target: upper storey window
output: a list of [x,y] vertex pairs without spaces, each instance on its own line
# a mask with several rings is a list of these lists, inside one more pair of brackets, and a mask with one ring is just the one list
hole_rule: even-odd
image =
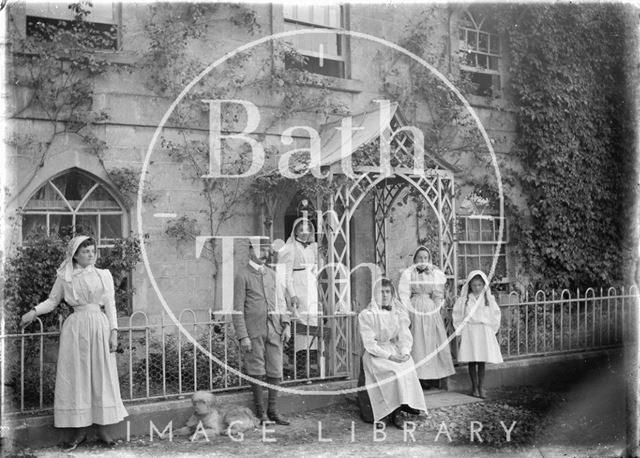
[[466,10],[461,19],[459,30],[459,49],[461,53],[461,71],[468,76],[475,86],[474,91],[475,95],[490,96],[496,94],[501,88],[501,46],[500,39],[494,24],[488,16]]
[[26,5],[26,33],[28,37],[32,37],[44,41],[53,41],[60,31],[78,32],[77,25],[74,21],[79,12],[83,17],[82,45],[96,50],[114,50],[118,49],[117,18],[117,6],[114,2],[95,1],[91,4],[87,2],[71,2],[67,1],[59,2],[36,3],[28,1]]
[[[286,62],[287,67],[298,67],[313,73],[342,78],[346,78],[346,40],[344,35],[339,33],[329,33],[325,34],[318,34],[296,35],[286,38],[300,54],[305,57],[303,65],[292,62]],[[285,31],[314,28],[331,29],[338,31],[344,29],[345,22],[344,18],[345,10],[343,5],[318,5],[284,4],[283,9]]]

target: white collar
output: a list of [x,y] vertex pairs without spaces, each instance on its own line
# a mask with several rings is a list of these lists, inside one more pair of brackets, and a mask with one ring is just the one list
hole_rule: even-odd
[[96,267],[92,264],[87,265],[89,266],[84,267],[84,268],[78,265],[75,266],[73,270],[73,276],[79,275],[87,273],[94,272]]
[[259,272],[262,273],[264,270],[264,266],[263,264],[259,264],[253,261],[254,260],[249,260],[249,265]]

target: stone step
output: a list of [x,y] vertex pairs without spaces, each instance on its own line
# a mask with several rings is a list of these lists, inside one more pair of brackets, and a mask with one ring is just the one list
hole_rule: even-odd
[[424,392],[425,402],[428,409],[440,408],[472,403],[481,402],[483,401],[483,399],[456,392],[440,390],[430,390]]

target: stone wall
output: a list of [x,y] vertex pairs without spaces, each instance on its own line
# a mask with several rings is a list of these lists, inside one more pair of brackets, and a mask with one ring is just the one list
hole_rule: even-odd
[[[101,164],[76,135],[70,134],[56,139],[43,163],[39,163],[39,157],[18,146],[7,148],[7,187],[15,191],[7,215],[12,216],[45,181],[71,167],[77,167],[112,185],[105,170],[114,167],[141,167],[157,125],[172,101],[157,96],[144,85],[148,76],[133,67],[145,45],[144,25],[149,5],[125,2],[122,6],[122,50],[112,56],[122,71],[108,74],[96,81],[94,107],[110,113],[110,120],[96,128],[95,134],[108,144]],[[159,198],[141,209],[143,231],[148,234],[147,251],[152,272],[170,308],[175,311],[190,308],[202,310],[221,307],[220,278],[214,279],[214,268],[209,260],[195,258],[195,244],[176,242],[165,234],[167,219],[153,216],[163,212],[197,219],[202,235],[210,234],[206,214],[202,212],[207,204],[200,194],[200,185],[184,174],[183,166],[155,147],[148,170],[148,182]],[[381,74],[387,70],[389,49],[380,44],[351,37],[350,64],[352,81],[344,82],[329,78],[336,97],[356,113],[376,107],[374,100],[381,97]],[[260,29],[254,36],[226,20],[232,13],[228,7],[221,7],[212,21],[206,36],[189,49],[205,66],[242,44],[282,30],[281,5],[253,5]],[[363,5],[349,5],[351,30],[373,35],[397,44],[402,40],[406,24],[420,15],[426,8],[420,5]],[[515,133],[514,117],[509,110],[497,109],[478,98],[475,106],[490,135],[496,139],[496,153],[508,156]],[[283,129],[297,124],[307,124],[319,130],[322,122],[315,113],[307,113],[264,131],[278,103],[266,94],[246,94],[258,105],[263,119],[257,133],[266,134],[264,143],[278,145],[283,152],[288,150],[280,142],[279,136]],[[439,5],[429,8],[434,42],[444,50],[440,70],[446,75],[452,70],[448,50],[456,38],[456,12]],[[247,199],[234,210],[234,218],[220,228],[220,235],[257,235],[263,233],[259,213],[247,190],[243,189]],[[134,310],[156,315],[163,309],[141,263],[134,275]],[[7,123],[11,134],[28,133],[43,139],[51,126],[37,113],[27,112]],[[363,207],[354,223],[358,247],[368,247],[374,236],[366,232],[374,226],[366,221],[373,213]],[[17,111],[28,97],[27,89],[17,89],[11,86],[8,93],[13,106]],[[126,212],[124,233],[138,230],[138,210],[135,206]],[[274,223],[275,237],[285,239],[283,220],[287,204],[280,207]],[[24,16],[19,5],[9,5],[17,27],[24,27]],[[21,241],[19,221],[7,239],[8,249]],[[192,138],[206,139],[208,131],[199,127],[191,132]],[[363,251],[356,255],[356,263],[371,256]],[[171,139],[177,132],[169,127],[162,133]],[[365,300],[359,283],[353,296]],[[240,250],[236,260],[239,265],[246,254]],[[265,45],[255,52],[269,52],[269,46]],[[416,116],[418,121],[425,118],[418,109]],[[29,177],[37,167],[37,174],[29,182]],[[496,104],[507,104],[503,99]]]

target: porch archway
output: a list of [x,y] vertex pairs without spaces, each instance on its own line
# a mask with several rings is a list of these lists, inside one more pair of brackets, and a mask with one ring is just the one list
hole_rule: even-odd
[[[455,290],[455,280],[457,276],[455,226],[454,168],[440,157],[425,154],[425,167],[422,174],[413,170],[414,140],[397,108],[397,104],[392,104],[392,110],[389,124],[381,123],[377,111],[361,113],[352,117],[352,124],[356,129],[352,138],[352,155],[363,149],[369,152],[360,163],[352,163],[353,177],[348,177],[341,165],[343,143],[335,134],[335,123],[325,126],[321,133],[324,164],[341,184],[331,198],[328,209],[328,217],[324,218],[324,235],[327,248],[327,263],[320,278],[320,295],[326,311],[330,314],[353,315],[350,274],[352,270],[350,222],[355,212],[367,194],[374,193],[375,262],[384,274],[386,267],[386,222],[390,209],[402,189],[409,187],[416,190],[435,214],[438,222],[439,256],[436,262],[448,279],[447,288],[450,292]],[[330,375],[349,374],[354,376],[361,353],[355,320],[332,320],[331,331],[334,341],[328,363]],[[371,153],[383,134],[390,140],[390,173],[386,173],[377,165]]]

